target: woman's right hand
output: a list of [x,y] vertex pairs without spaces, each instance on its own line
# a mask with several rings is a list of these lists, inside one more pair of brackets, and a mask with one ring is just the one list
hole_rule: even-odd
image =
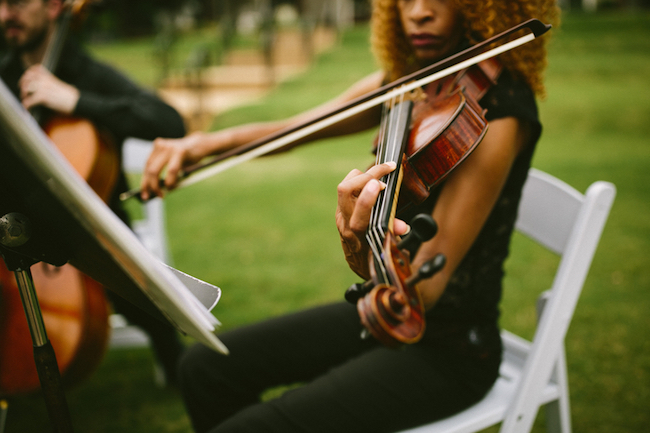
[[[204,154],[205,143],[208,139],[208,134],[201,132],[196,132],[179,139],[156,138],[153,149],[145,165],[141,182],[141,196],[144,201],[153,196],[164,196],[164,189],[170,190],[177,185],[182,176],[182,169],[198,162],[208,154]],[[160,185],[160,179],[164,170],[164,188]]]
[[[386,187],[379,179],[396,169],[396,165],[392,162],[373,166],[365,172],[356,169],[351,171],[337,187],[338,200],[336,214],[336,223],[346,261],[351,269],[358,275],[365,279],[370,279],[370,273],[368,256],[369,246],[365,236],[370,222],[371,211],[376,202],[379,194]],[[398,235],[403,235],[410,229],[403,220],[394,219],[394,232]]]

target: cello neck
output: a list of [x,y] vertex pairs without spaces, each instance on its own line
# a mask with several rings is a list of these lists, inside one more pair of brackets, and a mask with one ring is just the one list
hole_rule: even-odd
[[[67,4],[64,9],[55,26],[54,31],[47,45],[41,64],[49,71],[54,73],[58,65],[63,47],[64,46],[73,16],[72,7]],[[30,109],[31,116],[42,126],[45,119],[45,114],[44,109],[40,106],[35,106]]]
[[65,0],[61,14],[57,21],[53,35],[49,41],[41,64],[52,73],[54,73],[58,65],[61,53],[71,27],[74,21],[79,21],[79,18],[88,7],[97,2],[97,0]]
[[73,11],[70,5],[67,4],[56,24],[55,30],[49,42],[45,52],[42,64],[48,71],[54,73],[58,65],[62,50],[65,43],[73,16]]

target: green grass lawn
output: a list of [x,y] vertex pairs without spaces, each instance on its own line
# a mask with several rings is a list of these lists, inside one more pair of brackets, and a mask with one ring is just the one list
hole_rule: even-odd
[[[650,348],[648,343],[650,302],[646,291],[650,286],[650,223],[650,14],[627,14],[567,15],[561,28],[554,30],[548,73],[548,98],[540,104],[544,132],[533,165],[558,177],[583,191],[595,180],[612,181],[618,189],[617,197],[567,338],[567,349],[574,432],[645,432],[650,424]],[[348,270],[341,254],[334,221],[337,184],[351,168],[363,168],[372,160],[368,154],[373,134],[363,134],[298,149],[288,154],[251,161],[207,181],[168,195],[167,202],[169,236],[175,267],[223,288],[223,298],[214,311],[225,329],[322,302],[341,299],[344,288],[358,279]],[[157,389],[153,383],[150,351],[142,349],[110,351],[96,373],[85,383],[67,394],[77,432],[190,432],[190,428],[177,392]],[[340,46],[321,56],[308,74],[283,85],[258,104],[228,112],[213,122],[214,129],[248,121],[292,115],[330,98],[375,67],[368,52],[366,28],[358,28],[346,34]],[[557,260],[518,235],[514,240],[513,255],[507,265],[502,326],[530,338],[534,330],[534,298],[550,284]],[[6,432],[48,432],[48,419],[40,396],[11,400]],[[96,54],[110,60],[130,51],[141,53],[121,66],[127,71],[147,71],[140,59],[148,47],[144,42],[97,47]],[[139,74],[143,83],[156,74]],[[533,431],[544,431],[541,418]]]

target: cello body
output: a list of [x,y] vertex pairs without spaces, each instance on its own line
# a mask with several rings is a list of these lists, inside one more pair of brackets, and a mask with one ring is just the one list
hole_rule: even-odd
[[[57,358],[58,367],[64,384],[70,386],[86,378],[98,365],[102,358],[108,341],[109,329],[108,323],[109,307],[104,290],[101,285],[68,264],[57,268],[40,261],[30,268],[46,331]],[[100,132],[94,124],[87,120],[58,114],[54,114],[44,119],[42,110],[31,110],[33,115],[54,144],[77,172],[106,203],[110,198],[119,174],[120,162],[117,150],[109,136]],[[41,388],[35,364],[30,333],[15,277],[2,261],[0,265],[0,393],[2,397],[33,392]],[[67,3],[45,52],[42,65],[50,71],[56,70],[65,38],[73,18],[81,16],[90,2],[85,0],[73,0]]]
[[105,202],[109,200],[118,177],[120,161],[117,150],[112,140],[107,134],[103,134],[89,120],[67,116],[55,116],[44,126],[44,131],[77,172]]
[[[69,264],[58,268],[41,262],[31,267],[31,271],[48,336],[56,354],[63,381],[66,386],[73,386],[89,376],[103,358],[108,338],[108,317],[109,307],[101,285],[78,271]],[[7,396],[31,393],[39,389],[40,384],[34,360],[32,341],[14,275],[1,263],[0,268],[1,299],[0,305],[0,395]]]
[[[109,330],[108,320],[109,306],[103,287],[98,283],[68,264],[58,267],[41,262],[30,268],[48,337],[55,351],[63,382],[67,386],[78,384],[92,373],[102,360],[108,342]],[[15,277],[6,267],[4,262],[0,262],[0,397],[33,393],[41,388],[34,360],[32,341]],[[82,119],[54,116],[44,127],[45,132],[76,170],[105,202],[109,199],[119,172],[119,158],[115,148],[106,137],[101,135],[92,123]]]

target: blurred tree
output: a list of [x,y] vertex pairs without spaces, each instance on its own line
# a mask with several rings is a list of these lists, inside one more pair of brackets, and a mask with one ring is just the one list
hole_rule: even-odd
[[104,0],[92,11],[87,20],[87,25],[84,26],[86,34],[93,36],[110,37],[128,37],[148,35],[152,35],[158,32],[157,17],[162,13],[175,13],[190,0]]
[[565,9],[573,10],[577,11],[582,10],[591,10],[591,11],[607,9],[633,9],[650,8],[650,0],[559,0],[560,5]]

